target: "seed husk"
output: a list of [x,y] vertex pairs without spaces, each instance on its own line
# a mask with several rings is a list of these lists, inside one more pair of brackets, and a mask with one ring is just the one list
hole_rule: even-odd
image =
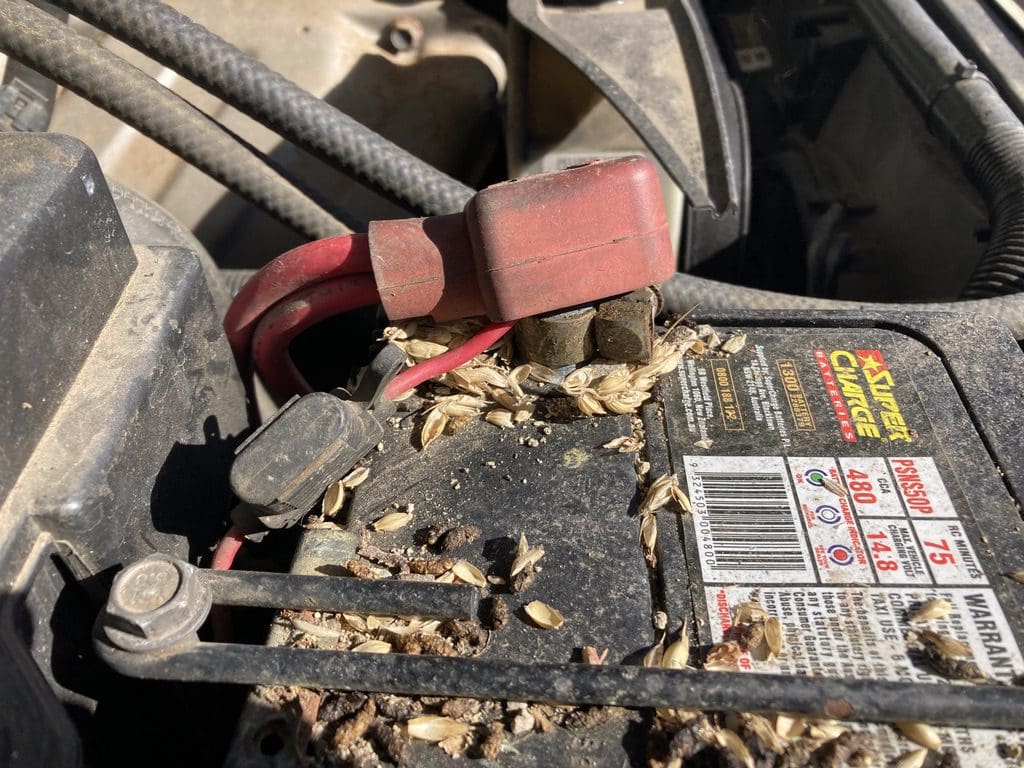
[[412,358],[418,360],[423,360],[438,356],[449,351],[447,346],[435,342],[418,339],[414,339],[403,343],[403,348],[407,355]]
[[322,515],[326,518],[332,517],[343,507],[345,496],[345,489],[342,481],[338,481],[329,486],[325,492],[322,502],[321,509]]
[[639,514],[652,513],[665,506],[672,497],[672,486],[678,483],[676,475],[661,475],[651,483],[638,510]]
[[521,534],[516,556],[511,565],[509,577],[513,577],[528,568],[532,568],[545,554],[545,550],[541,547],[529,548],[525,534]]
[[776,714],[775,725],[775,732],[781,737],[787,739],[791,739],[799,737],[803,732],[806,725],[806,718],[802,716],[795,716],[782,713]]
[[935,598],[927,601],[918,606],[908,618],[908,622],[912,623],[929,621],[942,618],[949,614],[952,608],[951,602],[943,598]]
[[349,625],[350,626],[357,631],[363,632],[367,631],[366,618],[357,614],[343,613],[342,616]]
[[719,350],[728,354],[733,354],[737,353],[743,349],[747,342],[747,335],[742,333],[738,333],[731,336],[721,343]]
[[692,514],[692,506],[688,497],[676,483],[671,486],[671,494],[673,499],[685,514]]
[[733,624],[740,624],[764,620],[771,616],[758,601],[739,601],[733,613]]
[[406,725],[408,735],[412,738],[425,741],[439,742],[452,737],[467,735],[472,729],[471,725],[457,721],[447,717],[432,715],[423,715],[409,720]]
[[742,651],[738,644],[730,641],[718,644],[712,647],[709,651],[705,660],[704,669],[715,671],[725,671],[737,669],[740,655]]
[[564,617],[559,611],[543,602],[535,600],[525,605],[524,610],[529,618],[539,627],[543,629],[559,629],[564,623]]
[[742,738],[730,729],[721,729],[716,732],[715,737],[718,744],[722,747],[733,753],[748,768],[753,768],[754,764],[752,756]]
[[552,385],[557,385],[562,381],[562,377],[555,371],[548,367],[532,361],[527,364],[530,366],[529,378],[540,383]]
[[420,434],[421,449],[425,449],[438,437],[442,434],[448,423],[448,416],[439,410],[431,410],[426,416]]
[[925,748],[909,751],[904,753],[897,758],[893,764],[893,768],[922,768],[929,754],[929,750]]
[[630,380],[631,372],[624,366],[605,375],[595,382],[594,388],[599,396],[604,397],[621,392],[625,389]]
[[592,379],[592,372],[590,368],[585,367],[576,370],[567,375],[563,380],[561,386],[562,390],[567,394],[573,396],[579,396],[588,386]]
[[485,416],[486,421],[496,426],[503,428],[509,428],[513,427],[513,415],[510,411],[503,409],[495,409],[488,412]]
[[919,722],[904,721],[895,723],[896,727],[904,737],[917,744],[928,749],[938,751],[942,745],[942,741],[936,730],[929,724]]
[[693,442],[693,445],[698,448],[705,450],[709,450],[712,448],[714,440],[710,439],[704,439]]
[[645,560],[651,568],[655,567],[657,563],[655,549],[658,531],[656,517],[653,512],[644,512],[641,516],[641,521],[639,531],[639,536]]
[[374,531],[381,532],[390,532],[398,530],[408,524],[412,518],[412,513],[408,512],[394,512],[382,516],[371,523],[371,527]]
[[602,448],[616,450],[620,453],[626,453],[635,452],[639,450],[641,446],[640,442],[634,435],[627,435],[618,437],[602,445]]
[[951,657],[971,657],[973,653],[969,645],[950,636],[928,630],[920,630],[916,633],[921,642],[930,646],[944,656]]
[[665,650],[661,662],[662,667],[668,669],[686,669],[688,661],[690,648],[685,622],[680,631],[680,638],[676,641],[670,644]]
[[389,642],[371,639],[363,642],[351,648],[351,651],[364,653],[387,654],[391,652],[392,646]]
[[647,667],[660,667],[664,656],[664,632],[662,632],[657,642],[651,646],[645,654],[642,661],[642,666]]
[[823,487],[835,495],[844,498],[848,495],[844,487],[840,484],[828,477],[822,476],[821,481]]
[[1012,580],[1018,583],[1024,584],[1024,569],[1019,569],[1021,570],[1016,570],[1008,574],[1008,577]]
[[592,390],[584,390],[576,400],[577,407],[583,414],[588,416],[605,415],[606,413],[601,401]]
[[360,485],[368,479],[371,469],[367,466],[362,466],[354,469],[346,475],[341,481],[345,489],[353,489]]
[[455,563],[451,570],[458,579],[464,582],[478,587],[482,587],[486,586],[486,579],[483,573],[473,564],[465,560],[460,560]]
[[764,621],[764,637],[767,650],[767,658],[777,657],[780,655],[783,645],[783,633],[781,624],[778,618],[772,616]]
[[587,645],[583,646],[581,654],[584,664],[595,666],[599,666],[603,665],[607,658],[610,649],[605,649],[603,653],[598,651],[596,647]]

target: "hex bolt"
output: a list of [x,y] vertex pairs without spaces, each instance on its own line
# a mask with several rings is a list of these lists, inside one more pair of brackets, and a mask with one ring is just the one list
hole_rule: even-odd
[[114,579],[103,617],[103,628],[109,640],[120,648],[131,651],[152,651],[198,640],[197,631],[208,614],[212,603],[212,593],[206,581],[194,566],[164,554],[154,554],[125,568]]

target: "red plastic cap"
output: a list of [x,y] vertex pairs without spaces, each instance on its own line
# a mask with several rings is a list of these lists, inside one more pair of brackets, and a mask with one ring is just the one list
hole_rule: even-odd
[[525,178],[489,187],[476,195],[466,208],[467,224],[477,265],[477,277],[489,317],[493,320],[512,320],[629,292],[645,285],[662,282],[674,273],[676,264],[655,166],[643,157],[633,156]]
[[675,270],[675,261],[655,166],[643,157],[632,156],[501,183],[479,192],[469,203],[464,214],[371,223],[368,238],[374,274],[385,311],[392,320],[423,316],[444,320],[484,314],[494,321],[508,321],[599,300],[667,279]]

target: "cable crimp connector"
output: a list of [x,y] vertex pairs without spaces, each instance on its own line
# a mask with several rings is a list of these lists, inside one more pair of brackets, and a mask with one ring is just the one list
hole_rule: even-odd
[[385,311],[391,320],[428,316],[439,321],[483,315],[495,321],[509,321],[625,293],[669,278],[675,270],[675,260],[655,166],[645,158],[633,155],[506,182],[486,188],[473,197],[463,213],[427,218],[370,222],[369,245],[374,275]]
[[266,527],[279,528],[293,524],[312,508],[328,486],[346,473],[382,439],[382,426],[361,404],[343,400],[333,394],[318,392],[291,399],[239,446],[230,474],[230,486],[239,499],[254,508]]

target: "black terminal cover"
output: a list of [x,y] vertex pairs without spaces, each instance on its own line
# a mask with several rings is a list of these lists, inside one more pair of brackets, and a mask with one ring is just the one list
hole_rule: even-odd
[[382,438],[382,427],[361,406],[327,393],[319,392],[291,399],[239,447],[230,475],[230,484],[239,499],[270,515],[295,514],[296,519],[311,509],[328,485],[340,478]]

